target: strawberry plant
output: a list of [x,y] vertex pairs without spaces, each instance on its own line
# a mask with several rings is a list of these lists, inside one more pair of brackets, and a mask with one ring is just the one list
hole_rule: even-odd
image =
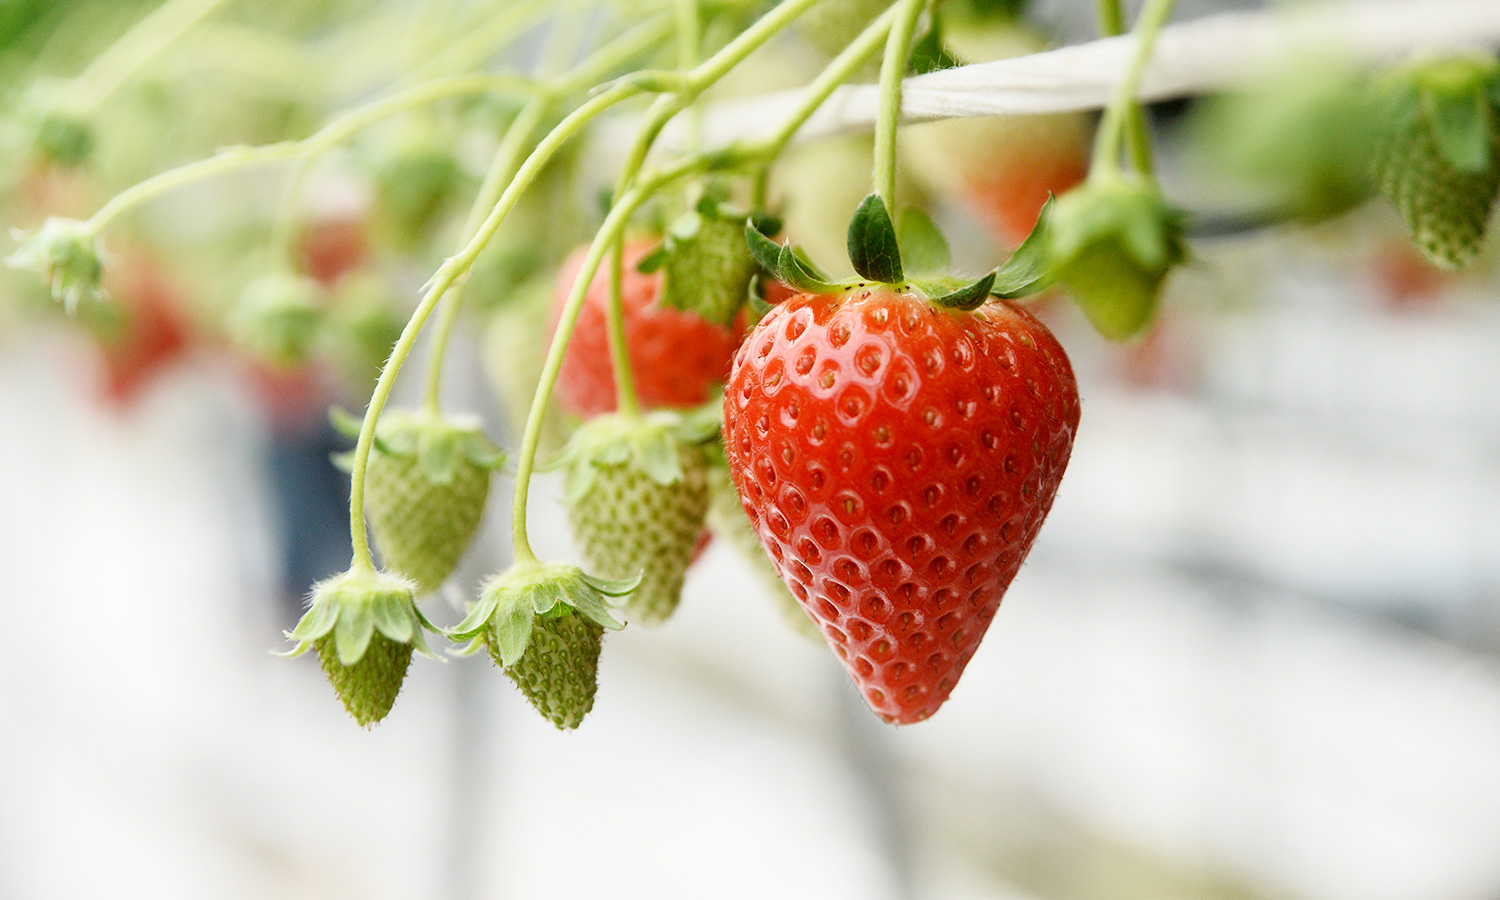
[[[166,0],[92,61],[53,54],[79,68],[71,78],[40,66],[8,96],[4,147],[21,235],[6,262],[39,276],[43,291],[103,339],[112,392],[127,396],[192,340],[225,340],[250,358],[255,379],[323,404],[322,378],[335,371],[364,414],[347,418],[351,558],[346,571],[312,585],[306,612],[288,633],[294,654],[314,650],[337,697],[361,726],[390,714],[414,654],[426,653],[428,632],[490,657],[547,722],[577,729],[592,709],[608,631],[666,622],[682,602],[686,572],[710,531],[745,554],[794,630],[825,639],[878,717],[900,725],[928,719],[951,697],[1041,530],[1080,430],[1080,390],[1062,343],[1025,304],[1044,289],[1068,298],[1102,339],[1141,340],[1161,314],[1161,296],[1206,225],[1157,180],[1148,121],[1138,99],[1172,0],[1146,0],[1128,38],[1121,2],[1101,0],[1097,57],[1114,53],[1105,103],[1081,93],[1030,114],[912,124],[912,117],[972,113],[956,88],[941,109],[902,105],[909,78],[1012,57],[1018,70],[1049,41],[1018,0],[648,0],[563,16],[551,5],[498,0],[394,25],[339,2],[263,6],[194,57],[177,58],[223,0]],[[1381,193],[1431,264],[1458,269],[1479,254],[1500,182],[1500,66],[1488,52],[1433,53],[1384,68],[1344,61],[1291,65],[1195,115],[1182,146],[1214,176],[1252,182],[1254,224],[1332,217]],[[500,460],[510,460],[510,558],[444,630],[417,606],[449,581],[495,499]],[[512,447],[502,452],[479,409],[457,409],[445,388],[451,343],[480,320]],[[798,92],[763,107],[725,105],[733,74],[773,43],[823,61]],[[558,471],[578,561],[542,559],[528,534],[530,490],[539,471]],[[147,258],[171,259],[199,283],[166,303],[163,286],[110,277],[117,230]],[[870,134],[788,152],[820,113],[874,125]],[[409,408],[386,409],[420,342],[426,367]],[[224,193],[190,214],[154,200],[192,186]],[[231,102],[218,79],[171,78],[172,66],[210,68],[246,94]],[[935,223],[976,221],[988,230],[953,245]],[[743,111],[739,139],[722,138],[724,109]]]

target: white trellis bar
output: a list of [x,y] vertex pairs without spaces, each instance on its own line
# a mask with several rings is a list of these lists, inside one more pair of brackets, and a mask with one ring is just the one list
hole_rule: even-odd
[[[1341,52],[1372,61],[1390,60],[1415,51],[1491,46],[1500,41],[1500,0],[1414,0],[1354,2],[1348,0],[1295,10],[1221,14],[1163,29],[1140,90],[1141,99],[1156,100],[1214,91],[1248,78],[1276,60],[1308,51]],[[955,68],[907,79],[903,91],[903,116],[908,122],[955,117],[1059,112],[1103,107],[1132,52],[1134,37],[1126,35],[1010,59]],[[704,138],[715,144],[756,137],[795,106],[800,88],[718,104],[705,111]],[[861,83],[841,88],[798,133],[804,139],[866,129],[874,125],[879,88]],[[674,146],[679,132],[671,128],[662,135],[664,145]]]

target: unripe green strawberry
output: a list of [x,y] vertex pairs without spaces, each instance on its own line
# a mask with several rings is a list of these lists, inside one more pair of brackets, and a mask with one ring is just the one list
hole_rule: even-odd
[[70,91],[68,83],[58,80],[42,80],[33,85],[22,96],[16,117],[31,139],[33,151],[43,160],[65,167],[78,167],[89,161],[95,146],[95,126],[92,116],[85,111]]
[[692,424],[676,412],[658,411],[644,417],[608,413],[592,420],[575,432],[560,462],[567,470],[567,507],[573,534],[591,571],[604,578],[621,579],[639,576],[642,581],[625,604],[629,619],[649,625],[662,624],[677,608],[687,569],[703,527],[708,504],[707,465],[700,445],[709,435],[691,434]]
[[637,264],[642,273],[663,269],[665,276],[660,302],[663,306],[690,311],[717,325],[730,326],[746,301],[751,279],[758,269],[745,243],[744,230],[749,213],[725,204],[711,192],[700,197],[691,210],[675,220],[667,230],[661,247]]
[[390,151],[376,163],[375,179],[379,224],[383,235],[398,249],[411,250],[429,237],[466,177],[449,149],[427,139],[411,141]]
[[1155,311],[1160,288],[1170,270],[1185,257],[1181,216],[1167,205],[1154,181],[1134,175],[1091,179],[1056,200],[1046,232],[1050,276],[1064,284],[1097,330],[1112,340],[1126,340],[1146,329]]
[[415,607],[413,583],[397,574],[356,568],[314,585],[309,609],[287,637],[298,645],[283,656],[297,656],[315,647],[326,675],[348,712],[364,727],[382,720],[392,708],[405,676],[414,650],[432,657],[421,631],[426,623]]
[[326,296],[323,287],[310,278],[283,272],[276,272],[258,278],[247,285],[228,317],[229,330],[234,341],[260,359],[280,368],[294,368],[307,361],[322,332]]
[[561,730],[575,729],[592,708],[597,687],[597,667],[604,630],[623,627],[611,615],[604,596],[621,596],[633,589],[638,579],[620,582],[596,578],[571,565],[529,560],[523,560],[486,582],[479,600],[450,636],[471,642],[459,653],[464,656],[484,647],[536,710]]
[[384,718],[393,706],[412,658],[414,648],[408,643],[398,643],[376,632],[362,657],[353,666],[346,666],[340,661],[335,638],[331,633],[315,641],[316,652],[327,678],[347,710],[361,726],[368,726]]
[[708,484],[710,497],[706,523],[714,535],[736,549],[747,561],[774,602],[776,609],[788,626],[798,633],[820,643],[822,635],[815,624],[788,590],[765,551],[759,537],[745,512],[721,446],[714,446],[709,454]]
[[[597,688],[597,672],[604,631],[602,626],[579,613],[565,611],[559,616],[542,615],[535,619],[529,644],[520,659],[504,670],[534,708],[562,731],[577,728],[586,714],[592,709]],[[496,665],[501,664],[502,655],[491,631],[486,636],[486,646]]]
[[[475,533],[485,509],[492,471],[504,462],[504,453],[484,436],[476,420],[444,416],[424,411],[393,411],[382,416],[366,468],[365,503],[377,546],[387,567],[412,579],[423,594],[437,590],[452,572]],[[342,419],[340,427],[357,432],[357,423]]]
[[1453,271],[1467,264],[1479,250],[1500,183],[1500,92],[1500,65],[1490,56],[1452,58],[1419,64],[1395,74],[1390,129],[1376,156],[1374,171],[1380,190],[1401,212],[1423,254],[1436,265]]

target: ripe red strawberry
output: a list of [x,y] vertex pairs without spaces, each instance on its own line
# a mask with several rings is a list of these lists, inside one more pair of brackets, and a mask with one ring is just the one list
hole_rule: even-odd
[[1039,530],[1068,460],[1080,412],[1076,384],[1068,360],[1052,334],[1029,314],[1005,301],[989,301],[971,313],[937,308],[916,295],[867,285],[834,295],[798,295],[767,313],[739,350],[726,391],[724,433],[726,451],[744,507],[787,585],[817,623],[876,713],[895,724],[918,722],[937,710],[957,683]]
[[145,255],[133,254],[111,266],[109,274],[109,298],[86,309],[103,319],[97,330],[101,368],[101,392],[110,404],[118,408],[125,408],[135,401],[157,376],[176,362],[188,351],[191,335],[184,309],[185,304],[176,286],[159,263]]
[[[663,272],[641,273],[635,265],[655,247],[651,242],[631,242],[626,247],[623,292],[626,337],[639,400],[645,408],[690,408],[710,399],[716,385],[725,382],[734,350],[744,330],[737,325],[725,328],[691,313],[661,306]],[[616,398],[608,344],[607,311],[609,276],[606,262],[596,274],[572,336],[556,385],[557,402],[569,413],[585,419],[615,410]],[[554,295],[553,326],[583,262],[584,251],[575,252],[561,268]]]

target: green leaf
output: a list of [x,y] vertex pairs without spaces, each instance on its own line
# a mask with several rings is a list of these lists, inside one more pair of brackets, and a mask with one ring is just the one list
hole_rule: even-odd
[[643,576],[639,575],[625,579],[609,579],[584,573],[582,579],[602,594],[613,597],[621,597],[626,596],[632,592],[639,586]]
[[636,269],[642,273],[649,274],[658,270],[666,263],[669,257],[669,252],[666,242],[661,242],[636,263]]
[[919,277],[945,274],[951,266],[951,253],[948,243],[936,225],[920,208],[908,207],[899,215],[898,230],[898,240],[901,258],[905,261],[907,271]]
[[751,255],[762,268],[775,275],[779,270],[782,245],[766,235],[759,230],[755,221],[750,219],[745,226],[745,236]]
[[365,654],[374,632],[374,620],[367,607],[361,605],[344,609],[334,629],[334,637],[340,663],[347,668],[356,665]]
[[434,485],[449,485],[455,477],[459,460],[459,451],[457,435],[448,428],[423,428],[418,437],[417,455],[419,468],[425,480]]
[[993,295],[1004,298],[1016,298],[1040,291],[1051,283],[1051,277],[1048,271],[1048,248],[1051,214],[1056,199],[1049,195],[1031,232],[1007,261],[997,269],[991,291]]
[[286,633],[289,639],[301,641],[312,641],[324,636],[333,628],[339,616],[341,607],[337,604],[328,602],[314,602],[298,622],[292,631]]
[[932,298],[932,302],[945,308],[969,311],[977,308],[987,300],[996,278],[996,273],[992,271],[971,283],[951,292]]
[[515,664],[524,654],[529,644],[535,616],[535,611],[529,597],[512,594],[504,599],[494,624],[495,643],[500,649],[502,667],[509,667]]
[[1489,101],[1481,89],[1453,93],[1431,90],[1424,94],[1424,105],[1434,138],[1443,156],[1453,167],[1467,172],[1484,173],[1491,166],[1490,139],[1492,128],[1492,111]]
[[683,478],[683,473],[673,440],[664,432],[653,430],[640,435],[635,439],[636,459],[639,466],[650,479],[660,485],[674,485]]
[[335,430],[348,438],[357,438],[361,432],[362,420],[340,407],[332,406],[329,410],[330,421]]
[[855,270],[867,280],[887,284],[897,284],[903,280],[900,251],[894,226],[885,204],[879,195],[872,193],[858,207],[849,225],[847,243],[850,260]]
[[409,643],[415,630],[413,618],[404,599],[395,595],[385,595],[372,600],[369,606],[371,616],[375,629],[388,638],[399,643]]
[[500,592],[493,589],[487,589],[481,595],[480,599],[470,609],[465,617],[450,633],[454,637],[462,639],[472,637],[482,631],[493,614],[499,599]]
[[[584,616],[602,627],[613,630],[623,629],[623,624],[614,618],[608,606],[599,592],[590,585],[586,585],[583,589],[574,591],[567,599],[567,603]],[[634,581],[638,584],[641,578],[637,577]]]
[[913,44],[908,61],[908,74],[919,75],[959,66],[963,63],[949,51],[943,43],[940,26],[935,19],[932,27],[926,30]]

